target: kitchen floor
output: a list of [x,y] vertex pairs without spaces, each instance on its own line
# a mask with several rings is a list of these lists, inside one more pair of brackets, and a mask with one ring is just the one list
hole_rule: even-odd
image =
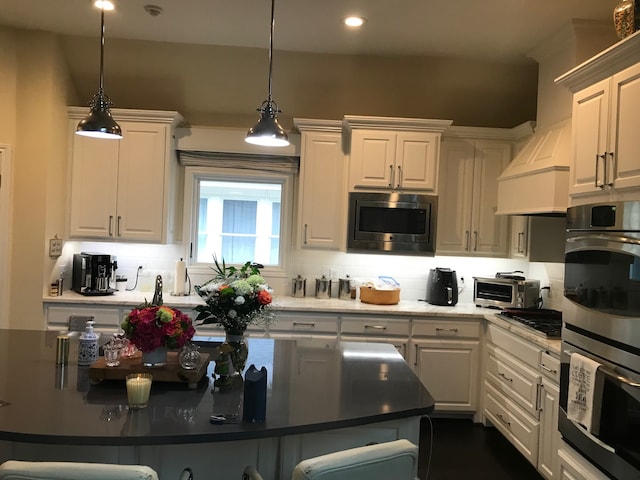
[[475,424],[469,419],[432,419],[433,427],[433,448],[429,465],[430,427],[428,419],[423,419],[421,423],[420,452],[418,475],[420,480],[459,480],[463,479],[486,480],[539,480],[543,478],[536,470],[516,449],[506,438],[493,427],[486,428],[480,424]]

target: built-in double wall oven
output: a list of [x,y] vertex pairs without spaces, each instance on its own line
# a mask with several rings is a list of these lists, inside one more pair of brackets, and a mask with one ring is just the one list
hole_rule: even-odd
[[[565,254],[565,297],[563,301],[563,316],[559,426],[560,433],[568,443],[608,476],[615,479],[640,479],[640,202],[612,202],[612,203],[571,207],[567,215],[567,234]],[[573,353],[599,363],[595,374],[599,388],[595,391],[592,411],[594,421],[590,429],[567,417],[569,383],[572,381],[570,367]]]

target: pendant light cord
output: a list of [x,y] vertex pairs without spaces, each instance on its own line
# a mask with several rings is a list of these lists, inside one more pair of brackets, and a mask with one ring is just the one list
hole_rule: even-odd
[[105,34],[104,9],[102,6],[101,11],[101,37],[100,60],[100,69],[99,88],[99,92],[104,92],[104,56]]
[[269,64],[268,87],[268,102],[271,103],[272,101],[272,76],[273,54],[273,42],[275,19],[275,0],[272,0],[271,5],[271,20],[270,35],[269,58]]

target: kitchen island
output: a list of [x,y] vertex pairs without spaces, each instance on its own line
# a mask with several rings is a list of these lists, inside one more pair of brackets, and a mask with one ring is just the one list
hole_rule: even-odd
[[[290,340],[250,338],[248,365],[266,366],[268,374],[266,422],[260,423],[211,424],[210,417],[213,413],[242,414],[242,380],[238,379],[227,389],[214,388],[212,375],[214,363],[210,363],[206,374],[193,390],[185,384],[154,382],[148,407],[140,410],[128,410],[124,381],[105,381],[95,384],[88,377],[89,368],[76,366],[77,340],[72,337],[69,363],[63,367],[55,364],[57,332],[0,330],[2,381],[0,385],[0,459],[91,461],[146,464],[157,470],[163,479],[176,478],[183,467],[190,466],[198,477],[236,478],[246,464],[256,465],[266,479],[289,478],[292,468],[300,459],[367,443],[406,438],[418,444],[420,417],[432,411],[435,402],[402,357],[391,345],[306,339]],[[204,350],[213,352],[221,337],[197,337]]]

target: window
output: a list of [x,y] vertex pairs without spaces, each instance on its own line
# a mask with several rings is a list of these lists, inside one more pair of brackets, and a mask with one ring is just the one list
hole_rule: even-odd
[[185,199],[191,198],[191,206],[190,225],[185,227],[185,232],[190,231],[189,256],[192,264],[212,264],[214,254],[219,258],[223,258],[227,264],[239,265],[249,261],[254,261],[268,268],[284,269],[284,240],[289,237],[283,231],[291,223],[286,216],[290,216],[290,175],[273,173],[252,174],[236,172],[230,173],[227,169],[201,168],[186,168]]

